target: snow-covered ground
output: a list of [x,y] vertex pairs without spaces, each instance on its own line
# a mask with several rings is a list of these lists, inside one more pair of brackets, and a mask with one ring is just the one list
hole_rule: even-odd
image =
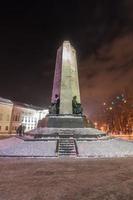
[[56,142],[54,141],[24,141],[20,139],[13,137],[12,138],[0,140],[0,156],[30,156],[28,157],[37,156],[42,156],[47,157],[56,156],[55,152],[56,146]]
[[1,150],[6,149],[7,149],[11,147],[11,146],[15,146],[16,144],[23,143],[23,140],[21,140],[15,137],[10,137],[12,138],[8,138],[0,140],[0,150],[3,149]]
[[79,156],[84,157],[118,157],[133,156],[133,142],[125,141],[117,139],[108,139],[110,140],[92,141],[78,141],[77,143],[79,154]]
[[[48,157],[55,157],[56,155],[55,151],[56,149],[56,141],[24,141],[18,138],[13,137],[6,139],[0,140],[0,156],[26,156],[33,157],[31,156]],[[133,156],[133,142],[126,141],[118,139],[108,139],[108,140],[88,141],[77,141],[77,145],[79,154],[79,157],[96,157],[94,158],[103,157],[118,157]]]

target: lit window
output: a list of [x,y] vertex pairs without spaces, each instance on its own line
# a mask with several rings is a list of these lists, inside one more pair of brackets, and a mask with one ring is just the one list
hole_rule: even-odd
[[27,117],[25,117],[25,122],[27,122]]

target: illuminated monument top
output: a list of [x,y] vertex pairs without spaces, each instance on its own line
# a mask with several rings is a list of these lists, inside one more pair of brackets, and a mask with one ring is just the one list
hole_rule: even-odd
[[54,78],[53,86],[52,97],[51,101],[54,102],[54,99],[56,94],[58,95],[60,99],[60,103],[59,114],[73,114],[72,105],[72,100],[75,95],[77,98],[77,102],[80,103],[80,94],[79,85],[78,74],[77,65],[76,52],[74,48],[72,46],[69,41],[64,41],[62,46],[60,47],[59,48],[57,52],[56,62]]

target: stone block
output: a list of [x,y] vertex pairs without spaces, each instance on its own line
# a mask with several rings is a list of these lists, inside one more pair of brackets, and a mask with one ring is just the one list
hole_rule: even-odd
[[63,128],[82,128],[84,127],[84,123],[83,118],[82,116],[66,115],[57,115],[59,116],[54,115],[50,115],[49,114],[48,119],[47,127]]

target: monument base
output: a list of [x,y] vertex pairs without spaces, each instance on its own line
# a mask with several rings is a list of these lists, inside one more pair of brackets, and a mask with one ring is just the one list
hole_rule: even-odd
[[79,115],[63,115],[59,114],[61,115],[48,115],[47,118],[47,127],[50,128],[50,127],[55,128],[83,128],[84,126],[84,120],[83,116]]
[[105,140],[111,137],[106,134],[107,133],[101,132],[101,131],[94,128],[50,128],[46,127],[44,128],[38,128],[29,132],[26,133],[27,136],[31,136],[31,140],[57,140],[61,138],[72,138],[76,140],[76,141],[79,140],[85,141],[88,140],[92,141],[93,140]]

